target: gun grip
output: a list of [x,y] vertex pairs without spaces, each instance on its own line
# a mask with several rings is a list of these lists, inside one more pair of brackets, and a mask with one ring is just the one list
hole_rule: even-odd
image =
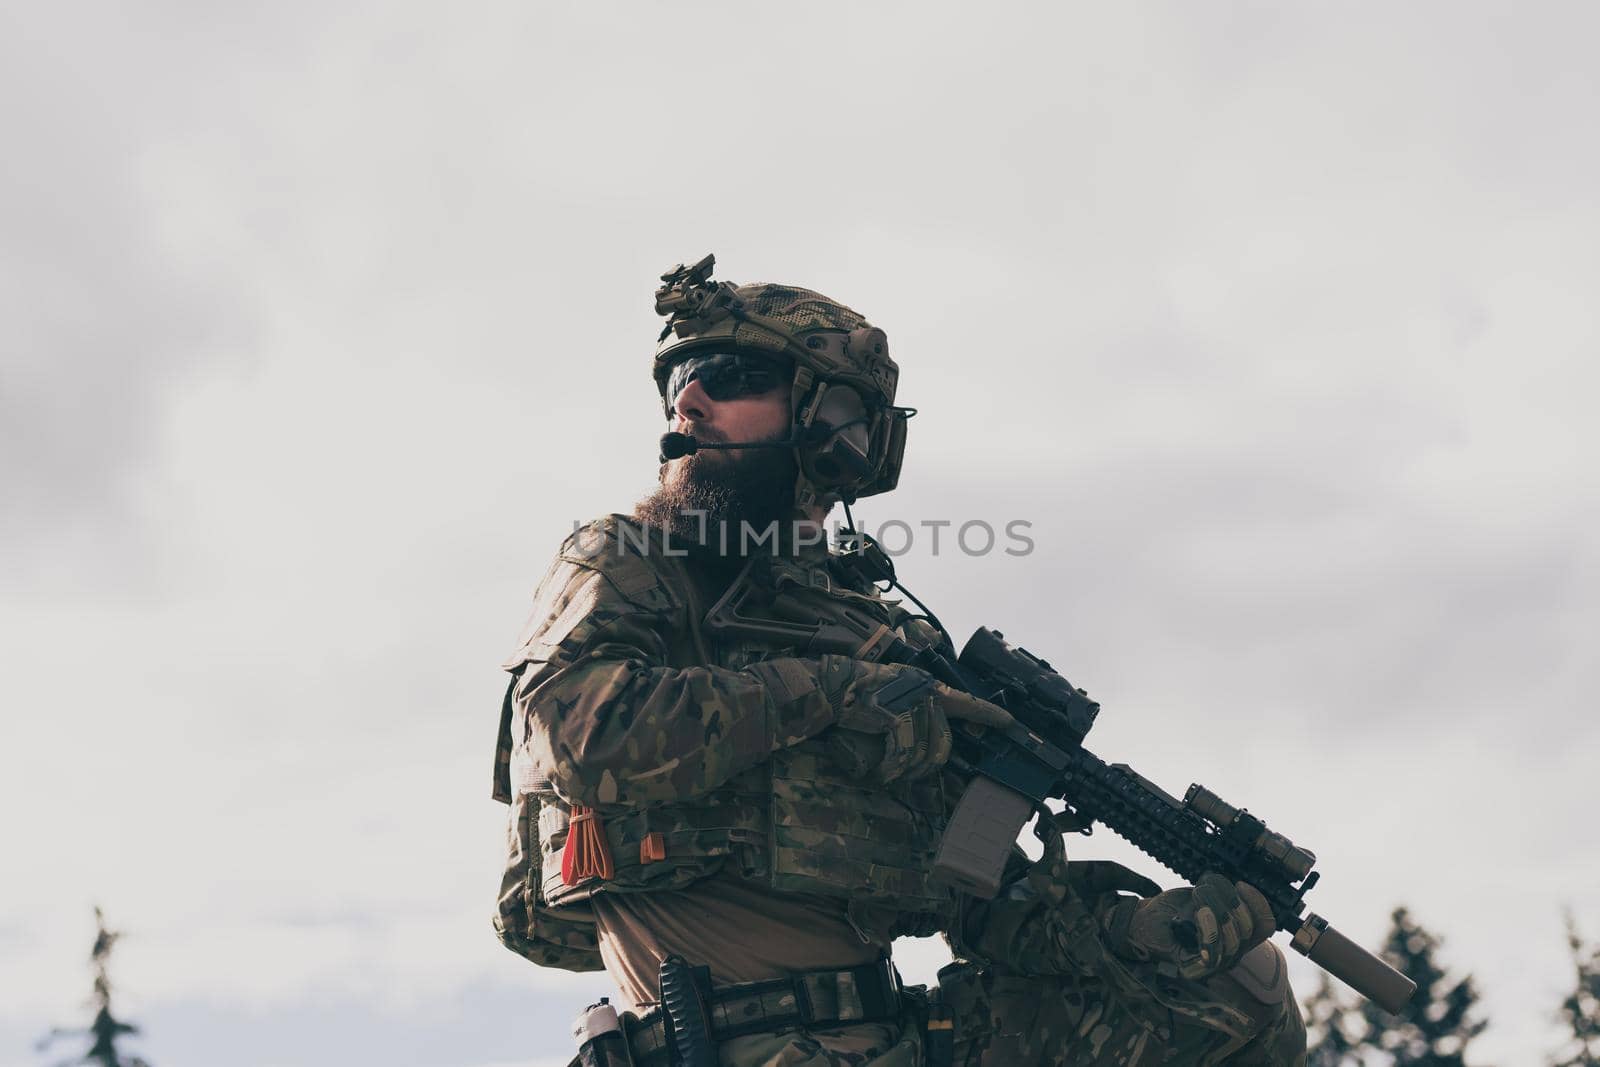
[[999,891],[1006,862],[1021,830],[1035,810],[1032,800],[986,777],[976,777],[971,783],[959,801],[943,834],[935,857],[932,875],[934,880],[982,899],[992,899]]

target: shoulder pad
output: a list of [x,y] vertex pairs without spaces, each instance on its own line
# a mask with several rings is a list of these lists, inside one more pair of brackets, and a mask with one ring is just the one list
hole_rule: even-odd
[[1283,1001],[1288,992],[1289,986],[1286,962],[1280,950],[1270,942],[1262,942],[1246,953],[1227,974],[1263,1005],[1275,1005]]
[[563,543],[559,559],[600,573],[623,598],[649,611],[674,606],[677,602],[663,574],[673,569],[683,550],[670,548],[661,530],[641,524],[624,515],[612,514],[578,527]]
[[664,555],[660,534],[616,514],[580,526],[569,536],[535,592],[533,608],[519,638],[518,650],[501,664],[504,669],[515,672],[528,662],[545,662],[558,657],[562,649],[573,656],[596,628],[612,620],[629,614],[664,614],[677,610],[682,603],[673,578],[675,560]]

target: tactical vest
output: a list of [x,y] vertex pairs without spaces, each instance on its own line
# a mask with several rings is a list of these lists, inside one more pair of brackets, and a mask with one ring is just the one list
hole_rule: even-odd
[[[511,774],[521,819],[514,818],[510,863],[496,925],[509,947],[539,962],[561,966],[538,927],[587,913],[584,903],[593,895],[678,889],[723,871],[785,891],[818,894],[845,900],[857,928],[876,937],[929,934],[944,927],[955,910],[952,893],[928,880],[934,854],[947,817],[945,787],[939,774],[909,782],[870,785],[846,773],[837,757],[849,736],[828,732],[783,750],[714,790],[687,800],[649,809],[602,812],[601,824],[613,863],[613,876],[568,884],[561,873],[573,812],[538,771],[524,763]],[[806,650],[768,638],[704,632],[709,590],[685,561],[649,555],[627,558],[620,580],[639,596],[666,593],[696,640],[683,640],[681,667],[707,664],[736,670],[769,656],[806,655]],[[906,613],[821,550],[801,558],[758,555],[739,579],[803,598],[808,610],[867,610],[890,631],[914,643],[926,643],[926,631],[906,623]],[[640,567],[652,571],[658,588],[641,595],[648,582]]]

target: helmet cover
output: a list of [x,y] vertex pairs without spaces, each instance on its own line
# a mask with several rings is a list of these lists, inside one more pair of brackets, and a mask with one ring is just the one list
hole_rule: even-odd
[[657,313],[668,317],[655,352],[654,375],[667,417],[672,415],[668,381],[675,365],[692,356],[723,352],[762,354],[792,365],[791,420],[794,436],[806,442],[794,449],[800,469],[795,496],[797,506],[852,499],[892,490],[898,481],[909,410],[893,406],[899,366],[890,358],[885,334],[852,309],[812,290],[774,283],[739,284],[710,280],[715,256],[708,255],[690,267],[679,265],[662,276],[655,303]]

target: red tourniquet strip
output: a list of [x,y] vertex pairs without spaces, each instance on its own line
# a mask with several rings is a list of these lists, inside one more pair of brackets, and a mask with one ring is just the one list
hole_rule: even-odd
[[602,823],[594,809],[575,804],[572,808],[567,838],[563,847],[561,871],[563,882],[568,885],[576,885],[585,880],[597,877],[607,881],[614,876],[614,866]]

